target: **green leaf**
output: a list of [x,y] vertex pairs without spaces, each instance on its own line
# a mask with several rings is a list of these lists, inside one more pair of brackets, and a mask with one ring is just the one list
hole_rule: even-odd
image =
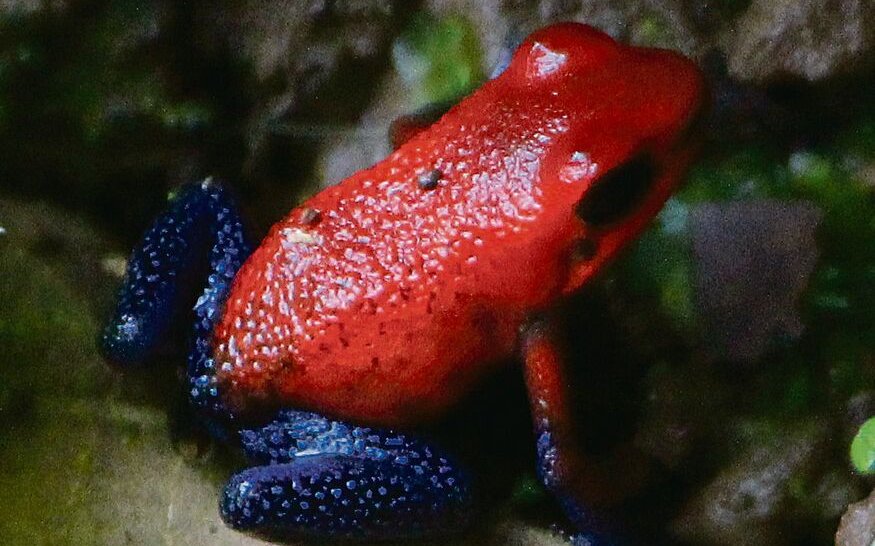
[[875,418],[870,418],[861,426],[851,444],[850,451],[851,461],[856,471],[862,474],[875,474]]

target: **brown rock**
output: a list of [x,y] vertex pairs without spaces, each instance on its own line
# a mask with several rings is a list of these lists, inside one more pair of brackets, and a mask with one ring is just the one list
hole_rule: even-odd
[[875,540],[875,491],[870,496],[859,502],[850,505],[841,520],[836,536],[836,546],[870,546]]
[[720,204],[703,204],[691,211],[693,250],[698,268],[697,283],[697,296],[709,340],[709,351],[715,356],[737,361],[754,361],[767,349],[773,339],[784,337],[795,338],[801,334],[803,326],[796,307],[816,262],[817,254],[814,233],[820,219],[820,211],[811,203],[761,200]]
[[743,15],[725,31],[724,39],[730,75],[741,80],[766,81],[782,74],[788,74],[814,81],[850,71],[872,60],[875,37],[875,4],[869,0],[755,0]]
[[723,470],[695,496],[686,505],[672,527],[673,533],[689,543],[734,546],[741,544],[768,544],[774,546],[796,544],[799,537],[786,524],[796,508],[791,489],[792,482],[821,463],[826,427],[815,424],[811,426],[801,425],[785,433],[773,427],[750,448],[742,450],[732,464]]

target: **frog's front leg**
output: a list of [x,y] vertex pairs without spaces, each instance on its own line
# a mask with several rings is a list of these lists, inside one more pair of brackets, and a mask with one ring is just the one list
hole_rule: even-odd
[[322,538],[396,539],[457,532],[465,528],[472,518],[472,485],[467,473],[445,453],[421,440],[389,430],[353,426],[311,413],[286,410],[265,427],[240,432],[245,452],[254,466],[235,475],[225,487],[220,506],[223,519],[230,527],[275,537],[307,535]]
[[235,205],[225,189],[210,179],[198,183],[181,187],[163,213],[157,217],[130,258],[115,312],[103,333],[102,348],[107,359],[121,365],[134,365],[145,361],[167,338],[176,316],[193,302],[197,288],[188,284],[201,282],[191,277],[206,268],[206,279],[200,296],[194,304],[195,326],[188,366],[191,398],[195,405],[214,414],[225,414],[213,380],[214,369],[211,354],[211,333],[220,316],[232,279],[251,251],[251,245],[245,235],[240,216]]
[[611,480],[597,470],[595,465],[581,452],[570,399],[570,384],[553,320],[541,319],[530,324],[523,330],[522,343],[526,382],[534,424],[539,477],[547,489],[554,495],[568,518],[579,532],[571,538],[574,544],[593,546],[609,546],[621,543],[616,532],[608,529],[608,524],[591,509],[610,501],[615,488],[622,487],[623,478]]

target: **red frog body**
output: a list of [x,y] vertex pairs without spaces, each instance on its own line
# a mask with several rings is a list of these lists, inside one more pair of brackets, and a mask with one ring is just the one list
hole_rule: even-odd
[[[686,59],[670,52],[623,46],[587,26],[566,24],[538,31],[521,45],[506,71],[454,107],[435,124],[412,137],[385,160],[312,197],[277,223],[236,276],[214,342],[218,379],[231,406],[243,409],[252,401],[308,409],[370,424],[415,425],[439,416],[499,362],[516,353],[521,325],[533,313],[547,308],[591,277],[649,222],[675,188],[690,155],[682,135],[699,106],[702,84],[696,67]],[[589,194],[628,193],[622,217],[590,220],[579,213]],[[651,177],[643,187],[597,189],[604,178],[644,156],[647,170],[619,175]]]
[[210,247],[206,286],[194,306],[195,326],[187,370],[190,399],[207,429],[240,448],[251,464],[228,480],[220,501],[221,518],[234,529],[277,536],[390,539],[455,532],[472,522],[478,484],[461,461],[428,440],[399,432],[437,419],[501,362],[521,352],[535,432],[539,476],[577,529],[576,544],[615,545],[615,531],[595,519],[589,507],[621,489],[615,476],[600,474],[580,450],[569,399],[567,372],[548,312],[561,298],[581,287],[649,223],[678,184],[691,155],[688,129],[704,93],[699,72],[691,62],[672,52],[623,46],[588,26],[563,23],[534,33],[519,48],[506,69],[427,128],[405,128],[406,141],[383,161],[310,198],[273,227],[253,252],[233,201],[221,186],[207,181],[181,189],[132,253],[116,310],[103,335],[103,354],[120,365],[136,365],[149,359],[189,303],[184,273],[203,269],[201,247]]

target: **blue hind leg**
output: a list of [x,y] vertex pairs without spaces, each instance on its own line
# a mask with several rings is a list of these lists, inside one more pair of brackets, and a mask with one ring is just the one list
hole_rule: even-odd
[[221,313],[232,279],[252,250],[245,235],[239,213],[227,192],[219,185],[208,179],[203,182],[184,186],[171,201],[167,209],[155,220],[130,258],[114,315],[106,327],[102,337],[102,348],[107,359],[121,365],[135,365],[147,360],[167,337],[179,309],[194,290],[185,285],[186,274],[203,268],[203,262],[207,260],[208,276],[202,294],[194,305],[195,321],[193,345],[188,362],[191,398],[196,405],[215,414],[224,414],[214,382],[210,335]]
[[282,411],[275,421],[260,429],[242,431],[241,437],[247,457],[255,465],[233,476],[225,488],[220,504],[221,514],[226,523],[233,528],[269,536],[310,536],[322,538],[396,539],[457,532],[465,528],[472,518],[472,486],[467,474],[450,457],[421,440],[391,431],[352,426],[307,412]]

